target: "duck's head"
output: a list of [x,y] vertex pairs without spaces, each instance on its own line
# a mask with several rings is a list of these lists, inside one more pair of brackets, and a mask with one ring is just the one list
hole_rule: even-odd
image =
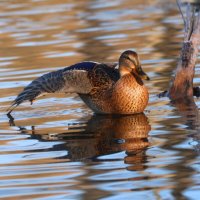
[[142,70],[140,62],[138,55],[135,51],[129,50],[127,50],[122,53],[119,59],[119,67],[120,75],[122,76],[126,74],[131,73],[137,74],[140,78],[146,80],[150,80],[146,73]]

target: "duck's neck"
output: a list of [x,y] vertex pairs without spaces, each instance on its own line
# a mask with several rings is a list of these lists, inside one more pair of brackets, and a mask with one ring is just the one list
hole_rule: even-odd
[[140,85],[143,85],[143,81],[142,80],[138,74],[132,70],[128,70],[127,67],[123,67],[121,65],[119,69],[121,79],[123,77],[127,77],[128,79],[128,77],[132,79],[133,81],[135,78],[135,82]]
[[143,82],[141,78],[137,73],[133,72],[131,72],[131,74],[134,78],[138,85],[139,84],[141,87],[143,84]]
[[131,74],[131,69],[128,68],[122,65],[119,66],[120,77],[122,77],[126,75]]

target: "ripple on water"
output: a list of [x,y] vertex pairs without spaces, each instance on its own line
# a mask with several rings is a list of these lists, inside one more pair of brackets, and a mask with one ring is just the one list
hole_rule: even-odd
[[[176,4],[162,1],[138,1],[124,0],[108,1],[104,0],[94,1],[57,1],[29,0],[25,2],[17,1],[0,1],[1,10],[0,33],[0,67],[0,101],[1,105],[0,110],[0,189],[1,199],[104,199],[108,200],[129,199],[198,199],[200,194],[199,139],[199,121],[197,112],[188,111],[180,112],[178,108],[172,106],[167,98],[159,99],[156,95],[168,88],[170,78],[176,62],[182,38],[182,31],[181,19],[177,12]],[[5,112],[18,93],[31,81],[45,73],[65,67],[81,61],[90,60],[109,62],[117,61],[119,54],[125,49],[133,49],[139,52],[144,71],[151,77],[151,81],[145,83],[150,91],[150,100],[144,115],[117,117],[94,115],[74,94],[53,96],[49,95],[42,97],[31,106],[28,102],[20,106],[12,113],[14,120],[8,117]],[[199,85],[199,66],[197,63],[196,70],[195,85]],[[198,107],[200,103],[199,99],[194,99]]]

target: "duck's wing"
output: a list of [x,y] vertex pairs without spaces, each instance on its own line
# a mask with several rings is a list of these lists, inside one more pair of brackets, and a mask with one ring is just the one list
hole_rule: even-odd
[[39,96],[45,93],[76,93],[85,94],[89,93],[92,89],[93,87],[91,82],[88,76],[89,72],[93,70],[93,68],[99,63],[91,62],[82,62],[63,69],[45,74],[42,76],[34,80],[27,86],[24,89],[16,98],[9,109],[8,108],[8,113],[11,113],[13,109],[25,101],[30,101],[31,103]]
[[112,85],[116,83],[117,79],[118,81],[120,76],[119,74],[119,70],[115,68],[115,66],[114,65],[102,64],[97,64],[88,74],[88,76],[94,88],[107,88],[107,89],[112,86]]

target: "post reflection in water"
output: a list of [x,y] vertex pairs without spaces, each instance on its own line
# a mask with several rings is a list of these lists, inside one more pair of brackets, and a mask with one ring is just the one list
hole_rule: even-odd
[[199,119],[199,113],[197,105],[196,105],[193,97],[186,97],[182,99],[179,99],[172,101],[172,105],[176,107],[179,113],[183,118],[184,121],[187,126],[188,124],[188,128],[194,130],[198,127],[197,126]]
[[[176,162],[169,165],[167,167],[168,170],[173,170],[175,175],[171,178],[171,182],[174,183],[172,192],[173,196],[177,199],[187,199],[184,194],[188,189],[191,185],[195,185],[195,181],[196,181],[194,177],[196,172],[193,167],[194,165],[194,160],[198,159],[198,154],[194,153],[194,149],[182,148],[180,144],[183,144],[190,137],[195,144],[193,147],[195,148],[197,152],[200,152],[199,143],[200,143],[199,130],[199,111],[197,105],[196,105],[193,97],[185,97],[184,99],[180,99],[174,100],[170,103],[175,107],[175,115],[180,116],[180,118],[175,119],[170,131],[172,132],[176,140],[171,140],[171,138],[161,148],[166,149],[176,152],[177,157]],[[184,123],[187,128],[189,135],[183,134],[183,130],[179,130],[173,127],[178,122],[180,123],[181,120],[183,125]],[[163,123],[170,125],[171,119],[167,119]],[[168,128],[169,125],[165,127]]]
[[[55,145],[51,151],[58,150],[67,150],[68,152],[67,158],[71,161],[83,161],[89,158],[96,159],[98,156],[105,155],[122,151],[125,151],[127,156],[124,158],[124,162],[135,166],[129,166],[128,169],[129,170],[143,169],[142,165],[145,160],[145,150],[149,145],[148,134],[151,129],[151,127],[145,114],[142,113],[140,114],[121,116],[93,115],[86,123],[80,124],[70,124],[68,127],[68,131],[60,134],[41,134],[37,134],[37,127],[32,126],[32,131],[30,139],[37,139],[41,141],[57,140],[66,142],[63,144]],[[24,127],[19,127],[21,133],[26,134],[28,133]]]

